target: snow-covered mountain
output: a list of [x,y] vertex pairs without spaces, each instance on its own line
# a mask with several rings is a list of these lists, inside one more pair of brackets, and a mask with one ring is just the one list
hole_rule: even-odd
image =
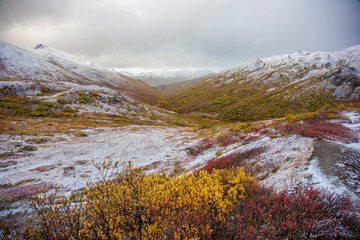
[[152,103],[156,101],[156,97],[150,87],[143,83],[123,75],[111,69],[104,68],[95,64],[83,61],[67,53],[62,52],[53,48],[40,44],[33,48],[22,48],[0,41],[0,78],[1,82],[0,89],[14,85],[18,94],[39,93],[42,86],[54,90],[64,90],[77,85],[95,85],[108,88],[114,90],[118,90],[131,97],[148,103]]
[[290,113],[308,112],[330,107],[343,102],[358,101],[360,96],[360,45],[340,51],[334,52],[311,52],[299,51],[289,54],[274,56],[257,60],[206,79],[201,82],[177,92],[173,95],[169,96],[168,101],[164,106],[170,109],[182,112],[200,111],[213,114],[223,118],[234,120],[249,120],[266,119],[285,116]]
[[132,78],[140,80],[152,86],[156,86],[169,84],[177,82],[200,78],[213,75],[216,73],[211,70],[206,69],[198,70],[190,71],[192,70],[182,70],[154,71],[150,71],[135,73],[133,72],[123,71],[120,69],[113,69],[123,74]]
[[300,50],[294,53],[269,57],[270,58],[259,59],[229,71],[223,75],[223,80],[228,83],[234,80],[232,76],[246,75],[249,77],[263,80],[265,84],[272,82],[278,82],[286,79],[288,84],[293,84],[298,82],[310,80],[316,78],[321,78],[327,81],[328,87],[333,88],[337,87],[334,95],[339,98],[344,97],[348,94],[353,94],[359,97],[360,91],[360,78],[360,44],[341,51],[333,52],[314,52],[312,53]]

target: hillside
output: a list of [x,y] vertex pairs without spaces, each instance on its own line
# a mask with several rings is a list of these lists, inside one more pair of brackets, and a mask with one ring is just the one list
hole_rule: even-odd
[[360,94],[360,45],[336,52],[316,52],[312,53],[301,51],[291,54],[275,56],[257,60],[226,72],[206,79],[196,85],[182,89],[174,94],[168,96],[161,106],[181,113],[200,112],[213,114],[222,119],[247,121],[248,120],[268,119],[276,117],[282,117],[292,113],[302,113],[324,109],[328,109],[341,103],[358,102]]
[[99,126],[121,126],[129,124],[150,124],[171,125],[175,124],[186,125],[191,123],[174,113],[159,108],[153,105],[158,101],[159,96],[153,88],[137,80],[132,79],[113,70],[101,67],[92,63],[84,62],[69,54],[40,44],[34,48],[27,49],[14,46],[4,42],[0,42],[0,120],[1,126],[0,130],[4,133],[14,133],[70,131],[69,129]]
[[22,48],[0,41],[0,78],[1,82],[0,89],[0,94],[3,96],[36,94],[41,93],[41,89],[47,89],[48,92],[62,91],[75,87],[94,85],[107,88],[121,93],[142,102],[152,104],[157,102],[158,98],[153,89],[140,81],[135,80],[121,74],[113,70],[101,67],[92,63],[82,61],[71,55],[41,44],[38,45],[34,48]]

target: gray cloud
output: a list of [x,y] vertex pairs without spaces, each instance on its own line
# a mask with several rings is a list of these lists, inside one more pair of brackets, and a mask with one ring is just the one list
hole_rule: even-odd
[[38,0],[1,0],[0,5],[0,39],[21,46],[32,46],[42,43],[73,54],[101,65],[111,67],[174,68],[221,68],[232,67],[256,58],[295,51],[299,49],[311,51],[327,51],[338,50],[360,43],[360,29],[357,25],[360,21],[360,2],[355,0],[209,0],[101,0],[64,0],[60,1]]

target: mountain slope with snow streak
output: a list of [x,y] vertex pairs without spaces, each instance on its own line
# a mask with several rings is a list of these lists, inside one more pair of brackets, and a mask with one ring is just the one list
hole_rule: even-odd
[[167,101],[162,106],[182,113],[197,112],[202,112],[214,114],[223,119],[245,121],[249,120],[268,119],[275,117],[283,117],[290,113],[302,113],[332,107],[341,103],[358,101],[360,96],[360,45],[337,52],[317,52],[311,53],[303,51],[299,51],[292,54],[281,55],[257,60],[206,79],[201,82],[168,96]]
[[21,88],[26,96],[26,90],[32,91],[36,90],[40,93],[40,86],[48,88],[54,91],[69,89],[71,84],[82,85],[96,85],[118,91],[140,101],[147,103],[156,103],[157,99],[157,95],[153,89],[140,81],[135,80],[121,74],[113,70],[101,67],[92,63],[85,62],[71,55],[41,44],[38,45],[34,48],[22,48],[0,41],[0,73],[1,87],[7,86],[11,86],[11,81],[21,81]]

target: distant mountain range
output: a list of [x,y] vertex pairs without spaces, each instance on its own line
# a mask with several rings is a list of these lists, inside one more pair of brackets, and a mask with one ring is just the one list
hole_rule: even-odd
[[156,86],[165,85],[178,82],[183,81],[200,78],[217,74],[214,71],[206,69],[192,71],[190,70],[179,70],[149,71],[137,73],[129,72],[125,71],[121,71],[121,69],[115,69],[113,70],[121,72],[120,73],[135,79],[140,80],[152,86]]

